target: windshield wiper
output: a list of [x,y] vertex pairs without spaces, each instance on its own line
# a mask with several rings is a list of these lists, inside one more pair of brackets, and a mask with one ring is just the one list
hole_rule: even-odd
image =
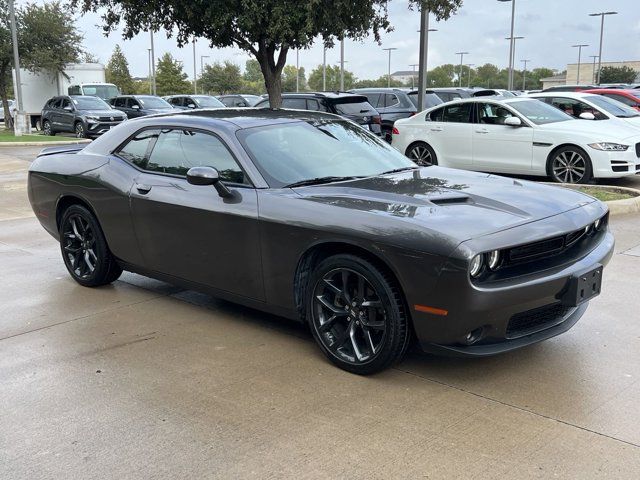
[[310,179],[303,180],[289,184],[283,186],[283,188],[289,188],[321,184],[336,182],[341,181],[351,180],[364,177],[352,176],[327,176],[323,177],[319,177]]
[[403,167],[394,169],[387,171],[381,173],[380,175],[395,173],[397,173],[405,171],[418,169],[420,167],[416,167],[408,166],[407,167]]

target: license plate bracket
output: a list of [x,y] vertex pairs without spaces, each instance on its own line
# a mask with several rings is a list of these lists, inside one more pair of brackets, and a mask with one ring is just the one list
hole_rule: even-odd
[[562,298],[562,304],[569,306],[577,306],[595,297],[600,294],[601,290],[603,266],[599,264],[598,265],[573,275],[569,280],[567,288]]

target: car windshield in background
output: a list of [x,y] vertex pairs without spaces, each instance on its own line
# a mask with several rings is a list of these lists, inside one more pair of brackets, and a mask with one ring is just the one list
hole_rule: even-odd
[[84,95],[90,96],[94,96],[98,97],[102,99],[109,99],[118,96],[120,93],[117,88],[113,85],[83,85],[82,88]]
[[248,95],[243,96],[243,97],[247,103],[251,106],[254,106],[260,101],[264,99],[260,96]]
[[344,121],[301,121],[299,122],[244,129],[238,133],[239,139],[271,187],[279,187],[307,180],[328,177],[359,177],[376,175],[393,170],[415,168],[415,164],[388,144],[360,127]]
[[84,110],[110,110],[111,108],[108,104],[101,99],[97,97],[87,96],[79,96],[72,99],[74,104],[77,109]]
[[640,115],[637,111],[616,100],[599,95],[590,95],[587,99],[592,103],[609,113],[617,117],[624,118],[635,117]]
[[539,125],[564,121],[571,120],[574,118],[558,109],[539,100],[524,100],[507,103],[510,106],[532,122]]
[[[424,99],[425,104],[423,109],[427,109],[440,104],[444,102],[434,93],[426,93]],[[418,108],[418,92],[409,92],[408,95],[409,98],[415,107]]]
[[343,115],[359,115],[367,113],[372,114],[376,111],[373,108],[368,102],[364,101],[358,101],[354,102],[335,102],[334,105],[337,113]]
[[200,107],[205,108],[217,108],[224,107],[224,104],[217,99],[213,97],[207,96],[195,96],[191,98],[193,98],[197,101]]
[[170,104],[161,98],[157,97],[153,97],[149,96],[150,97],[137,97],[138,101],[142,104],[144,108],[153,109],[164,109],[173,108]]

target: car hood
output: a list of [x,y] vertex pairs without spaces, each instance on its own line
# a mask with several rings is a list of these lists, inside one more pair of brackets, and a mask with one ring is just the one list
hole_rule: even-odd
[[[417,228],[425,228],[453,238],[460,242],[560,214],[596,201],[594,198],[572,190],[486,174],[433,166],[400,173],[331,184],[296,188],[296,193],[306,200],[370,214],[376,217],[382,216],[414,223]],[[374,225],[378,220],[372,217],[371,221]]]
[[549,131],[560,131],[575,134],[581,134],[593,136],[594,141],[617,140],[622,140],[634,137],[640,137],[640,133],[637,127],[622,121],[617,121],[622,119],[598,120],[578,120],[576,119],[542,125],[538,126],[540,130]]
[[120,117],[124,116],[124,113],[118,110],[112,109],[108,109],[110,110],[83,110],[82,113],[86,115],[107,116],[115,116]]
[[147,108],[143,109],[144,111],[154,113],[163,113],[169,111],[173,111],[174,109],[174,107],[166,107],[162,108]]

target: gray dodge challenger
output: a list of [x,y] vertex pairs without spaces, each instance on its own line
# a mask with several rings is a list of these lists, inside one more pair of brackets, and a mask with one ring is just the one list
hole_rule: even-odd
[[425,351],[454,355],[483,356],[509,351],[566,332],[582,317],[591,299],[600,293],[603,266],[610,260],[614,245],[605,204],[575,191],[480,173],[430,166],[422,169],[371,133],[343,118],[324,113],[261,109],[192,110],[147,117],[123,123],[87,146],[45,148],[30,167],[28,191],[31,205],[43,227],[60,243],[62,258],[72,278],[83,286],[96,287],[116,281],[124,269],[306,323],[324,354],[340,368],[363,375],[383,370],[402,357],[413,337]]

